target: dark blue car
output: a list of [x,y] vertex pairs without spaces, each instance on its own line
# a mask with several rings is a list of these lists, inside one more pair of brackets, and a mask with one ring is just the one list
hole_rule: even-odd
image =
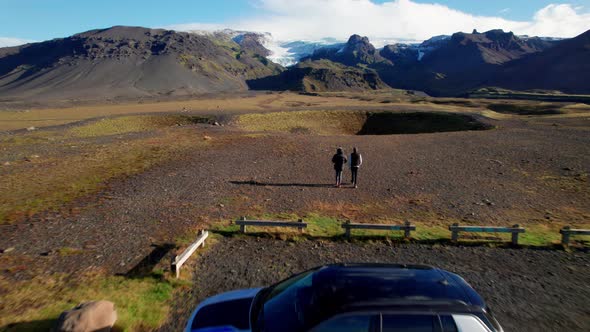
[[267,288],[246,289],[221,294],[207,299],[198,306],[188,323],[186,331],[255,331],[376,332],[410,331],[415,332],[500,332],[502,329],[479,294],[459,276],[444,270],[421,265],[357,264],[339,264],[319,267],[294,276]]

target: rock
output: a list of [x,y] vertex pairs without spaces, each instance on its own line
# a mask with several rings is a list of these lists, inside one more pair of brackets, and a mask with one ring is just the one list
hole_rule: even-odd
[[10,166],[11,164],[11,163],[7,161],[2,164],[5,166]]
[[10,247],[5,249],[0,249],[0,253],[8,253],[15,250],[15,248],[14,247]]
[[28,131],[32,131],[36,130],[36,127],[32,126],[25,129]]
[[216,121],[212,124],[215,126],[220,126],[220,124]]
[[98,301],[94,302],[89,302],[81,304],[71,310],[63,312],[60,316],[57,322],[56,329],[57,332],[75,332],[98,331],[110,331],[117,319],[117,314],[113,303],[108,301]]

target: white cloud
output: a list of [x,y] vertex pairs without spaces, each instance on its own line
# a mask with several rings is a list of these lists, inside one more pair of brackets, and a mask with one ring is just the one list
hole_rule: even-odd
[[458,31],[470,32],[474,29],[481,31],[499,28],[519,34],[538,35],[556,37],[572,37],[590,29],[590,12],[583,12],[583,8],[575,7],[569,4],[549,5],[541,9],[528,21],[514,21],[492,16],[478,16],[452,9],[445,5],[420,3],[409,0],[398,0],[377,4],[369,0],[255,0],[254,4],[260,14],[256,17],[226,24],[205,25],[201,24],[187,24],[168,27],[180,30],[202,30],[208,26],[215,29],[225,27],[240,30],[270,32],[279,40],[295,40],[299,39],[314,40],[329,37],[345,40],[354,33],[368,36],[373,40],[423,40],[439,34],[451,34]]
[[29,40],[16,38],[6,37],[0,37],[0,47],[5,47],[16,46],[28,43],[34,42],[33,40]]

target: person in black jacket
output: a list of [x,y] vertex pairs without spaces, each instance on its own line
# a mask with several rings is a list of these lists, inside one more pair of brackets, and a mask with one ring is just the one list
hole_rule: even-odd
[[335,186],[340,188],[341,184],[343,167],[347,162],[347,159],[343,152],[342,148],[338,148],[336,153],[332,158],[332,162],[333,162],[336,175],[336,182]]
[[357,183],[358,175],[358,171],[363,162],[362,157],[362,156],[358,151],[356,147],[354,147],[352,152],[350,156],[350,166],[352,179],[351,182],[353,184],[354,188],[358,188]]

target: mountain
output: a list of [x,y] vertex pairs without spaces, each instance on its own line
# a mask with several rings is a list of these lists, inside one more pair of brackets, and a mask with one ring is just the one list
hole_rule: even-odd
[[278,75],[249,81],[248,83],[251,89],[256,90],[287,90],[305,92],[348,91],[380,90],[389,88],[380,78],[378,74],[373,70],[347,66],[326,59],[320,60],[313,60],[309,59],[287,69],[287,70]]
[[316,60],[325,59],[343,64],[347,66],[355,66],[360,64],[365,65],[371,65],[379,63],[390,63],[390,61],[382,57],[375,47],[370,43],[368,38],[359,36],[355,34],[351,36],[346,44],[342,47],[338,49],[334,48],[322,48],[317,50],[310,56],[302,60]]
[[[472,33],[455,33],[449,38],[440,38],[434,47],[431,44],[429,52],[419,56],[419,61],[413,61],[402,62],[402,65],[387,67],[378,72],[385,82],[393,87],[420,90],[436,96],[461,94],[466,91],[480,86],[486,82],[507,63],[537,53],[542,52],[554,46],[557,42],[533,38],[522,39],[510,32],[505,32],[501,30],[493,30],[483,33],[474,32]],[[390,54],[385,56],[391,58]]]
[[393,65],[404,66],[412,65],[419,61],[420,61],[420,55],[422,54],[418,48],[413,45],[403,44],[395,44],[391,45],[387,45],[380,51],[380,55],[384,58],[390,61]]
[[230,48],[236,45],[231,45],[234,43],[240,46],[241,50],[262,56],[267,57],[271,55],[273,52],[264,46],[270,44],[273,38],[270,33],[262,33],[247,31],[243,31],[228,29],[224,29],[222,30],[215,30],[211,31],[207,30],[190,30],[185,32],[207,37],[214,41],[228,44]]
[[517,90],[529,90],[533,89],[554,90],[576,94],[590,94],[590,84],[588,80],[590,76],[590,30],[572,39],[560,41],[552,48],[509,63],[497,73],[487,82],[488,86],[497,86]]
[[257,45],[248,38],[244,38],[241,45],[233,41],[175,31],[134,27],[118,26],[106,29],[93,30],[68,37],[10,48],[0,49],[0,99],[22,98],[37,99],[93,99],[166,95],[174,95],[247,90],[246,80],[258,78],[279,73],[283,68],[265,59]]
[[262,33],[250,31],[244,31],[228,29],[221,30],[188,30],[189,33],[211,37],[217,40],[223,40],[236,42],[243,48],[252,50],[274,62],[283,66],[291,66],[296,64],[304,58],[313,54],[316,50],[324,48],[333,48],[340,49],[346,44],[332,38],[325,38],[315,41],[302,40],[288,41],[283,41],[277,40],[268,32]]
[[308,57],[318,50],[325,48],[334,49],[338,50],[344,47],[345,43],[343,43],[331,38],[325,38],[318,41],[304,41],[276,42],[267,44],[273,53],[269,58],[275,62],[285,66],[291,66],[296,64],[306,57]]

